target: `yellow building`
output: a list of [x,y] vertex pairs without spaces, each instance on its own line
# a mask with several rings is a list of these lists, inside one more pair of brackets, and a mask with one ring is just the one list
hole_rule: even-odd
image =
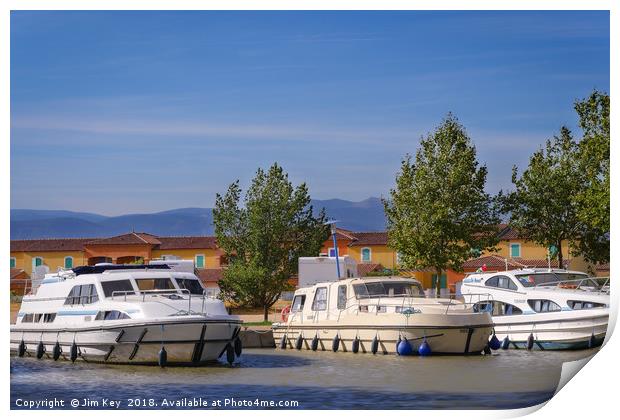
[[[481,252],[479,258],[473,258],[464,265],[463,272],[448,271],[441,278],[442,287],[451,287],[468,273],[476,270],[484,265],[495,271],[519,268],[545,268],[549,266],[557,268],[557,258],[552,258],[555,252],[553,248],[549,249],[526,239],[514,229],[507,225],[499,225],[499,242],[496,246],[497,251],[489,252]],[[337,229],[338,255],[347,255],[355,259],[358,264],[358,273],[362,276],[374,271],[379,272],[385,269],[400,269],[398,253],[388,246],[388,232],[355,232],[343,229]],[[564,261],[564,268],[580,271],[591,272],[595,271],[581,257],[575,256],[567,241],[563,241],[562,246]],[[434,287],[436,276],[432,269],[425,269],[405,272],[423,283],[424,288]],[[333,240],[331,238],[325,242],[321,252],[330,256],[334,256]]]
[[54,272],[61,268],[71,268],[82,265],[91,265],[102,262],[121,263],[129,263],[139,261],[146,263],[155,259],[186,259],[193,260],[201,278],[208,287],[215,286],[221,277],[221,268],[224,262],[223,253],[217,246],[214,236],[160,237],[145,233],[132,232],[127,234],[106,238],[60,239],[16,240],[11,241],[11,269],[22,269],[31,278],[37,277],[35,271],[39,271],[38,277],[45,272]]

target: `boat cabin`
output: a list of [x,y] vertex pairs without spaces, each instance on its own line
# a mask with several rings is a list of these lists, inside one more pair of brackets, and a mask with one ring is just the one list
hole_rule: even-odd
[[296,289],[291,308],[291,316],[298,320],[323,320],[336,319],[343,314],[350,313],[354,314],[365,313],[401,313],[409,309],[413,302],[426,298],[421,283],[414,279],[394,277],[371,277],[367,278],[355,278],[332,282],[319,283],[310,287]]

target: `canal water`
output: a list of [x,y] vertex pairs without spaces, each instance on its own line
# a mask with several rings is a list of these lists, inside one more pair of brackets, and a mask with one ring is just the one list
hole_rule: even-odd
[[49,408],[43,403],[52,399],[64,402],[61,408],[71,408],[70,401],[80,408],[109,408],[110,400],[118,400],[121,409],[134,408],[158,409],[173,408],[227,409],[236,408],[365,409],[501,409],[527,407],[544,402],[552,397],[559,381],[562,363],[590,356],[593,351],[559,352],[500,350],[489,356],[472,356],[400,357],[393,355],[380,355],[263,349],[247,349],[232,368],[223,362],[204,367],[121,366],[64,362],[11,357],[11,405],[16,409],[39,402],[41,408]]

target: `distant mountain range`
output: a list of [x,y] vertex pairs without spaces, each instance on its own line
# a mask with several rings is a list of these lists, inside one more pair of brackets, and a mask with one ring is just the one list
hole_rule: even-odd
[[[108,237],[132,231],[146,232],[160,236],[213,235],[213,217],[211,208],[181,208],[156,213],[142,214],[132,214],[110,217],[92,213],[52,210],[11,209],[11,239],[56,238],[89,237]],[[313,209],[318,212],[321,208],[325,208],[329,218],[339,220],[338,227],[358,231],[379,231],[385,229],[385,220],[383,206],[379,198],[372,197],[358,202],[337,199],[323,200],[312,200]]]

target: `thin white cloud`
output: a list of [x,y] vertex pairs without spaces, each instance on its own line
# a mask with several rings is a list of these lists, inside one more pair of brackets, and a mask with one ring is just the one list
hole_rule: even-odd
[[[407,140],[416,139],[419,135],[412,129],[373,129],[361,128],[315,127],[304,125],[299,126],[283,124],[258,125],[241,122],[237,123],[222,123],[155,119],[129,120],[118,119],[76,118],[69,118],[61,116],[34,116],[32,117],[15,117],[12,121],[11,128],[16,129],[25,129],[81,132],[95,134],[122,135],[133,135],[209,137],[244,140],[312,141],[331,141],[335,140],[357,142],[362,142],[366,144],[382,144],[387,140]],[[44,141],[57,142],[54,138],[50,137]]]

